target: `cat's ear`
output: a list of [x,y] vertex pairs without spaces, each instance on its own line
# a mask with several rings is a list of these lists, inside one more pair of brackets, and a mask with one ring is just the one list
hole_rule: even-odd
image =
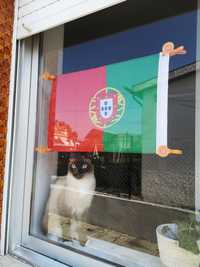
[[84,161],[90,164],[92,163],[92,160],[89,158],[85,158]]

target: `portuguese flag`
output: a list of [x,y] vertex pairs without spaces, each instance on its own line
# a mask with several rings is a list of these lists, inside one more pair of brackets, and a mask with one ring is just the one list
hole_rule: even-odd
[[54,151],[63,152],[99,152],[103,151],[108,152],[137,153],[155,153],[157,148],[162,145],[167,145],[167,120],[168,88],[169,56],[165,56],[161,54],[155,54],[146,57],[138,58],[90,69],[59,75],[53,80],[49,112],[48,139],[48,147]]

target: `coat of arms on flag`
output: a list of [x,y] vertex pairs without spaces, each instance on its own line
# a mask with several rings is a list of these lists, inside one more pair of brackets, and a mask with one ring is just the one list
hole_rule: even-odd
[[106,87],[106,88],[101,89],[92,97],[91,98],[89,104],[89,115],[92,122],[96,127],[101,128],[107,128],[117,123],[122,117],[124,113],[125,109],[125,99],[121,92],[116,89],[110,87]]
[[53,151],[68,152],[92,152],[96,151],[130,153],[156,153],[163,157],[173,153],[178,154],[183,153],[179,150],[170,150],[167,145],[168,84],[169,68],[169,62],[170,56],[185,53],[184,47],[180,47],[174,50],[174,44],[169,42],[164,45],[161,53],[138,58],[134,58],[112,64],[85,70],[63,74],[53,78],[49,115],[48,138],[48,149]]
[[104,119],[108,119],[112,116],[114,109],[113,107],[114,103],[113,104],[114,100],[113,102],[114,99],[112,98],[103,98],[105,99],[100,99],[100,116]]

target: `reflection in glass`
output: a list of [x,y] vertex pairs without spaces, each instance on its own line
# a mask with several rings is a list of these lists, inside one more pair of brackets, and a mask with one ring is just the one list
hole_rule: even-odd
[[[45,32],[41,44],[42,54],[40,72],[47,71],[57,77],[52,81],[40,80],[38,92],[38,109],[36,139],[36,147],[44,145],[52,151],[46,154],[37,153],[35,161],[34,184],[30,230],[31,234],[64,247],[76,249],[81,252],[124,265],[130,258],[130,265],[139,254],[147,262],[159,262],[159,251],[163,233],[156,240],[156,229],[159,225],[170,224],[167,232],[168,238],[177,233],[173,223],[189,221],[190,213],[195,210],[195,148],[195,96],[196,62],[196,19],[195,2],[192,7],[185,12],[180,9],[177,16],[165,15],[159,20],[152,18],[147,25],[140,17],[140,27],[127,10],[127,21],[132,22],[122,28],[112,19],[116,16],[117,8],[112,8],[113,12],[105,28],[109,31],[103,34],[101,25],[106,22],[99,13]],[[168,102],[168,119],[165,124],[167,130],[157,127],[158,78],[160,54],[163,44],[169,41],[186,47],[187,54],[170,58],[169,71],[169,91],[164,103]],[[158,129],[164,132],[164,138],[169,148],[182,150],[183,155],[173,155],[163,158],[156,156]],[[81,24],[91,20],[96,28],[95,35],[88,26],[83,37]]]

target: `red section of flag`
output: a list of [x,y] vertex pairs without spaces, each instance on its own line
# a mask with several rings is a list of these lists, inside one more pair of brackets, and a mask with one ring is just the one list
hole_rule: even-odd
[[52,88],[50,104],[48,134],[48,147],[59,152],[84,152],[103,151],[103,133],[101,129],[95,127],[91,121],[89,115],[89,103],[92,97],[101,89],[106,87],[106,71],[105,67],[102,67],[93,69],[61,75],[56,78],[52,83]]

